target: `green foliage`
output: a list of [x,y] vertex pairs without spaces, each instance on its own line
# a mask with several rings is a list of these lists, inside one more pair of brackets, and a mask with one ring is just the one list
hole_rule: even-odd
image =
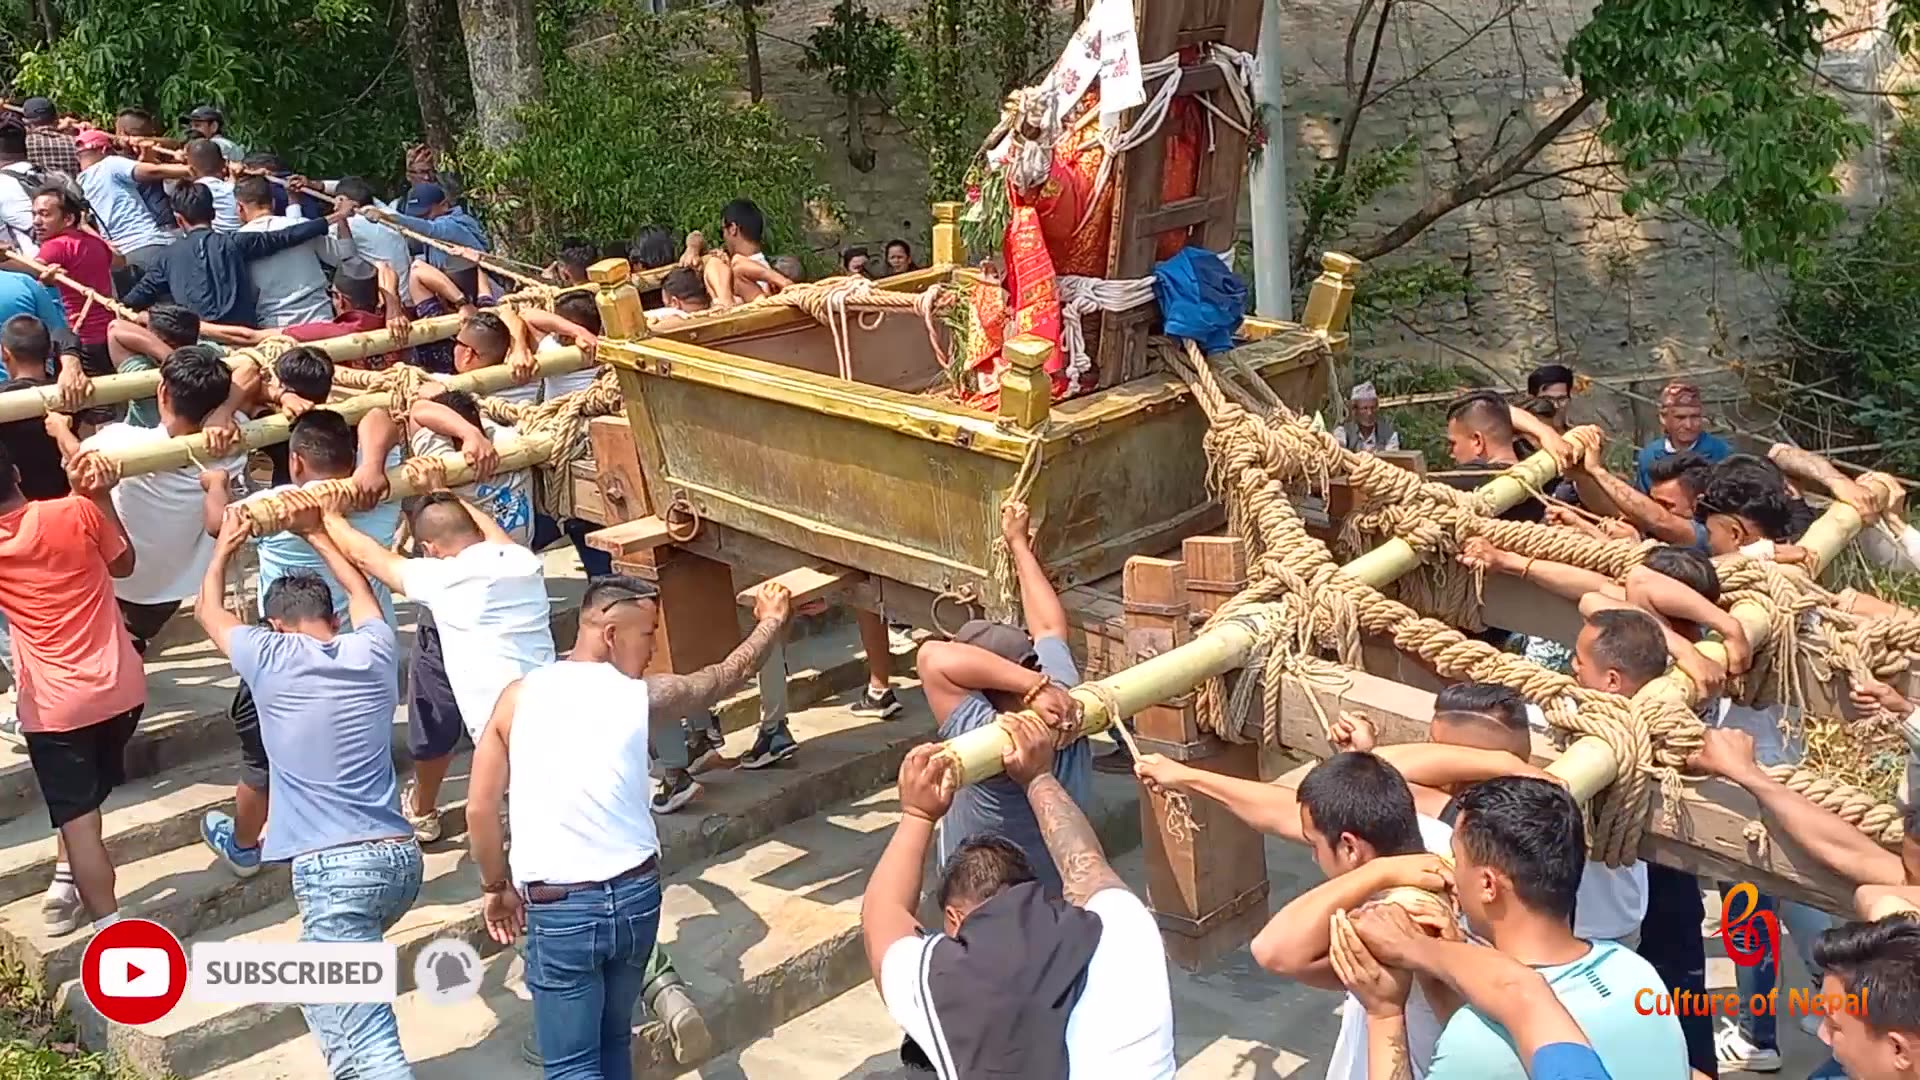
[[[1410,363],[1403,358],[1358,361],[1352,382],[1371,382],[1382,398],[1446,391],[1481,385],[1485,379],[1471,369],[1440,363]],[[1450,467],[1451,460],[1446,433],[1445,417],[1447,402],[1402,406],[1382,412],[1400,434],[1402,449],[1423,451],[1430,467]]]
[[1913,435],[1920,422],[1920,244],[1920,190],[1903,181],[1856,235],[1811,251],[1807,267],[1795,275],[1781,316],[1796,345],[1788,373],[1803,383],[1824,383],[1822,389],[1850,402],[1844,420],[1863,434],[1888,446],[1890,467],[1908,475],[1920,472],[1920,440]]
[[611,2],[599,11],[615,25],[612,38],[575,57],[558,45],[564,24],[588,9],[576,0],[573,10],[557,10],[541,20],[546,94],[523,115],[526,137],[498,153],[472,144],[462,149],[461,162],[495,235],[512,235],[530,252],[551,252],[564,237],[583,236],[602,243],[627,237],[650,223],[717,234],[720,209],[736,196],[753,199],[765,213],[771,251],[794,251],[809,209],[818,210],[830,195],[814,175],[820,144],[799,134],[767,106],[741,100],[726,50],[715,46],[725,28],[699,12],[654,17],[630,4]]
[[212,103],[226,110],[233,137],[253,148],[271,148],[312,176],[360,173],[376,178],[398,173],[402,147],[417,135],[418,115],[402,47],[404,13],[399,3],[374,0],[184,0],[166,5],[136,0],[93,0],[66,7],[68,20],[55,46],[23,54],[16,82],[22,92],[48,94],[64,108],[107,123],[118,108],[145,107],[169,130],[194,106]]
[[934,200],[962,198],[969,169],[984,138],[994,126],[1007,93],[1032,81],[1051,60],[1060,25],[1045,0],[924,0],[911,17],[907,32],[909,45],[901,66],[902,95],[894,110],[908,127],[911,140],[929,157],[929,197]]
[[1364,330],[1375,323],[1395,315],[1404,317],[1430,303],[1467,298],[1472,292],[1471,280],[1448,262],[1435,260],[1406,263],[1370,268],[1357,283],[1351,317],[1356,329]]
[[1806,241],[1830,234],[1845,214],[1831,197],[1837,190],[1833,169],[1864,143],[1866,131],[1812,72],[1834,15],[1807,0],[1603,0],[1563,55],[1566,70],[1604,102],[1607,116],[1600,135],[1622,158],[1632,183],[1621,202],[1629,214],[1651,205],[1676,204],[1709,225],[1735,232],[1749,264],[1779,263],[1804,272],[1813,258]]
[[890,87],[900,64],[904,40],[899,30],[854,0],[839,0],[832,10],[829,22],[815,29],[805,45],[805,62],[808,68],[823,74],[834,93],[843,97],[862,98],[881,95]]
[[[1379,195],[1408,181],[1420,158],[1416,141],[1411,136],[1395,144],[1378,148],[1352,150],[1345,170],[1337,173],[1333,161],[1321,161],[1310,175],[1295,186],[1294,196],[1300,207],[1296,228],[1311,228],[1310,234],[1296,240],[1305,252],[1323,251],[1329,239],[1344,234],[1356,216]],[[1307,259],[1298,264],[1293,290],[1300,293],[1318,270],[1316,260]]]
[[55,1014],[53,1003],[32,977],[20,966],[0,960],[0,1076],[10,1080],[125,1080],[131,1073],[110,1064],[102,1054],[81,1052],[75,1043],[70,1017]]

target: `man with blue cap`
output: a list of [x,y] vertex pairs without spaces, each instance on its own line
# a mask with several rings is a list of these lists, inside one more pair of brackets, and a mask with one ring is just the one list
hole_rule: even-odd
[[[374,220],[396,225],[447,244],[483,251],[490,251],[490,243],[482,226],[441,184],[434,182],[414,183],[398,212],[368,206],[361,212]],[[430,246],[427,255],[429,265],[441,270],[471,298],[478,297],[478,265],[475,260]]]

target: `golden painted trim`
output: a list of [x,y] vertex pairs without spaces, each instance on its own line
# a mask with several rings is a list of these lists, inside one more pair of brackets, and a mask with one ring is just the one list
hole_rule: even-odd
[[[667,482],[673,487],[687,492],[711,503],[723,503],[749,514],[761,515],[816,534],[833,538],[848,544],[891,554],[900,558],[934,565],[953,573],[976,579],[988,577],[987,569],[960,562],[931,551],[885,541],[870,534],[852,532],[816,519],[795,514],[712,487],[670,475]],[[715,516],[696,500],[695,505],[703,517]],[[725,522],[718,523],[758,536],[753,530]]]

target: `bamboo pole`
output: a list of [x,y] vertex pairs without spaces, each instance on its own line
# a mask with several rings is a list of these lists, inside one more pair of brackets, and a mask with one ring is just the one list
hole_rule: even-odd
[[[161,377],[158,369],[100,376],[91,380],[92,390],[82,406],[109,405],[138,400],[155,395]],[[395,342],[391,331],[381,328],[305,344],[326,354],[337,364],[408,347]],[[0,423],[34,418],[62,409],[58,388],[52,385],[0,393]],[[413,322],[407,344],[427,343],[449,339],[457,335],[463,317],[456,313]],[[254,348],[229,350],[223,357],[230,366],[251,359],[265,368],[271,366],[266,357]]]
[[[495,475],[528,468],[546,463],[553,455],[555,448],[551,437],[531,435],[512,440],[499,447]],[[238,504],[249,518],[251,535],[260,536],[282,531],[282,524],[288,515],[274,495]],[[434,489],[421,482],[420,473],[403,463],[386,471],[389,490],[385,502],[403,499]],[[460,452],[429,456],[439,462],[444,470],[440,477],[447,489],[458,488],[481,478]],[[331,482],[350,484],[351,480]]]
[[[107,455],[118,463],[122,478],[203,463],[212,457],[204,432]],[[482,396],[516,384],[510,368],[504,365],[495,365],[451,377],[441,382],[447,389],[463,390]],[[236,453],[286,441],[293,420],[278,414],[240,425]],[[594,363],[576,346],[544,351],[537,358],[533,380],[580,370]],[[390,393],[379,390],[320,407],[341,413],[354,424],[374,408],[390,407]]]
[[[1157,703],[1190,691],[1205,680],[1244,667],[1256,643],[1255,628],[1229,621],[1200,634],[1185,644],[1114,673],[1097,682],[1101,690],[1111,695],[1121,715],[1131,715]],[[1000,773],[1002,756],[1010,743],[998,723],[968,731],[945,742],[943,751],[959,763],[962,784],[976,783]],[[1480,487],[1496,513],[1511,508],[1558,473],[1558,462],[1542,450]],[[1390,584],[1419,565],[1419,557],[1406,542],[1396,539],[1343,566],[1341,572],[1377,588]],[[1106,729],[1113,722],[1102,699],[1092,691],[1077,687],[1072,692],[1082,707],[1082,733],[1093,734]],[[1568,441],[1582,452],[1598,433],[1589,427],[1568,432]]]

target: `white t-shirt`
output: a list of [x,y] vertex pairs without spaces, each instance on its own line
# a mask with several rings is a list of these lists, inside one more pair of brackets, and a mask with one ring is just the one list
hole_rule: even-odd
[[[116,597],[131,603],[156,604],[183,600],[196,596],[216,545],[203,526],[202,466],[188,466],[123,478],[112,490],[113,503],[136,552],[134,572],[114,582]],[[105,425],[81,444],[83,450],[121,451],[167,443],[171,440],[164,428],[145,428],[122,422]],[[226,469],[232,484],[244,484],[244,454],[207,463],[206,468]],[[234,490],[229,495],[244,495],[244,491]]]
[[[539,381],[522,384],[509,384],[493,391],[488,395],[515,403],[532,405],[540,402],[543,383]],[[430,373],[430,377],[447,382],[452,376],[436,373]]]
[[[540,396],[540,401],[549,401],[567,394],[592,387],[599,373],[598,366],[590,366],[579,371],[548,376],[543,380]],[[537,347],[539,353],[563,347],[557,336],[549,334],[540,341]]]
[[14,248],[30,258],[37,257],[38,250],[32,223],[32,193],[29,189],[30,177],[35,170],[31,162],[21,161],[0,167],[0,172],[5,174],[0,180],[0,224],[4,224],[4,234]]
[[447,559],[413,558],[402,563],[401,580],[405,594],[429,607],[440,637],[449,681],[467,731],[478,742],[503,688],[527,672],[555,661],[556,653],[549,622],[549,604],[540,557],[520,545],[484,542],[473,544]]
[[[522,469],[499,474],[458,488],[455,493],[489,513],[500,527],[518,544],[530,545],[534,529],[534,512],[531,470]],[[422,427],[416,427],[408,445],[415,456],[445,454],[459,449],[452,440]],[[511,426],[497,425],[482,418],[482,431],[497,446],[517,438],[517,429]]]
[[193,182],[207,188],[213,195],[215,217],[211,227],[218,232],[235,232],[241,228],[242,222],[237,211],[237,204],[233,191],[233,183],[226,178],[212,177],[198,177]]
[[[1084,908],[1102,919],[1102,932],[1088,967],[1085,988],[1069,1016],[1065,1036],[1071,1080],[1172,1080],[1175,1072],[1172,1005],[1163,944],[1155,917],[1135,895],[1123,888],[1107,888],[1090,897]],[[935,1063],[940,1080],[955,1080],[942,1066],[944,1040],[930,1006],[924,968],[940,935],[906,936],[888,947],[882,961],[880,989],[890,1014]]]

